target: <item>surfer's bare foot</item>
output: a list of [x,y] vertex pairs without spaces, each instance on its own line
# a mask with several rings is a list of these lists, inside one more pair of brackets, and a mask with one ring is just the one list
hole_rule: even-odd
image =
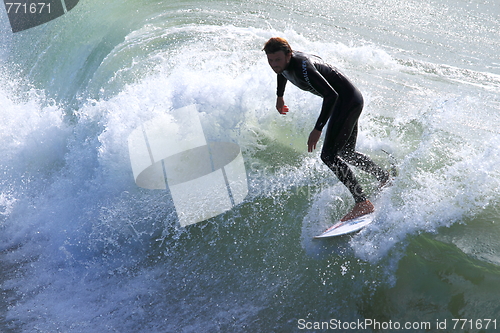
[[356,203],[352,210],[346,215],[341,219],[342,222],[356,218],[373,212],[375,211],[375,209],[372,203],[368,200],[358,203]]

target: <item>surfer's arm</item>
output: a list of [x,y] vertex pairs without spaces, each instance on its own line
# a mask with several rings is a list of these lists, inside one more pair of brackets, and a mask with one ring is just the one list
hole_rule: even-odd
[[286,114],[289,110],[287,106],[285,105],[284,98],[282,97],[277,97],[276,106],[276,108],[280,114]]
[[288,108],[285,104],[283,96],[284,96],[285,87],[287,82],[287,80],[283,75],[279,74],[277,76],[277,95],[276,108],[280,114],[285,114],[288,112]]
[[281,74],[278,74],[277,77],[277,97],[283,97],[284,95],[286,84],[288,80]]
[[315,66],[308,62],[307,69],[307,76],[309,80],[308,82],[313,89],[321,96],[323,97],[323,101],[321,111],[319,116],[315,125],[315,130],[321,131],[326,124],[332,113],[338,98],[338,94],[321,73],[317,70]]

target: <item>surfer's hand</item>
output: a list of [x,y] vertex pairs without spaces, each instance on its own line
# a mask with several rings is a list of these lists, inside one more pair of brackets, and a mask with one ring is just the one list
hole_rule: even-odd
[[322,132],[316,129],[312,129],[314,130],[310,133],[309,138],[307,143],[308,147],[308,152],[312,152],[315,148],[316,149],[317,142],[318,142]]
[[282,97],[278,97],[276,103],[276,108],[280,114],[281,114],[285,115],[289,110],[287,106],[286,106],[284,102],[284,98]]

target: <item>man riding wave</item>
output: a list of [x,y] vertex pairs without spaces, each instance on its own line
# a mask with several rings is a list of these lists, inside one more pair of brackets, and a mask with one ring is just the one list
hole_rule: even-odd
[[358,167],[362,170],[371,174],[383,185],[388,182],[390,174],[377,165],[367,156],[355,150],[358,128],[358,120],[363,107],[363,98],[359,90],[345,76],[332,66],[323,62],[320,57],[292,50],[287,41],[283,38],[275,37],[267,41],[264,48],[270,66],[277,74],[277,95],[276,108],[280,114],[286,114],[288,110],[283,98],[287,81],[291,82],[299,88],[324,98],[320,114],[309,136],[307,143],[309,153],[315,149],[324,128],[327,127],[321,154],[321,159],[334,173],[338,178],[349,190],[355,201],[353,209],[341,219],[342,222],[373,212],[374,208],[373,204],[367,199],[361,186],[347,163]]

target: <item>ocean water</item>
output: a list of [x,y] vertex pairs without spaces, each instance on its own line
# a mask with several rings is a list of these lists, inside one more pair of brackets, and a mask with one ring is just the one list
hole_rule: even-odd
[[[51,22],[13,35],[5,12],[0,13],[0,276],[0,332],[219,332],[390,331],[492,332],[500,328],[500,116],[499,3],[492,0],[394,0],[184,1],[81,0],[73,10]],[[265,41],[272,36],[286,37],[295,49],[320,55],[352,79],[365,96],[357,148],[385,167],[391,164],[383,149],[394,155],[399,173],[392,186],[376,197],[378,220],[358,234],[331,240],[311,239],[345,213],[354,204],[348,192],[319,160],[319,151],[307,154],[306,141],[320,109],[321,99],[289,85],[284,97],[291,112],[283,117],[274,110],[276,81],[261,49]],[[128,135],[145,122],[176,109],[196,103],[207,139],[238,143],[245,159],[249,193],[244,202],[226,213],[188,227],[180,227],[169,191],[140,189],[134,182],[127,144]],[[366,191],[375,195],[376,179],[355,170]]]

